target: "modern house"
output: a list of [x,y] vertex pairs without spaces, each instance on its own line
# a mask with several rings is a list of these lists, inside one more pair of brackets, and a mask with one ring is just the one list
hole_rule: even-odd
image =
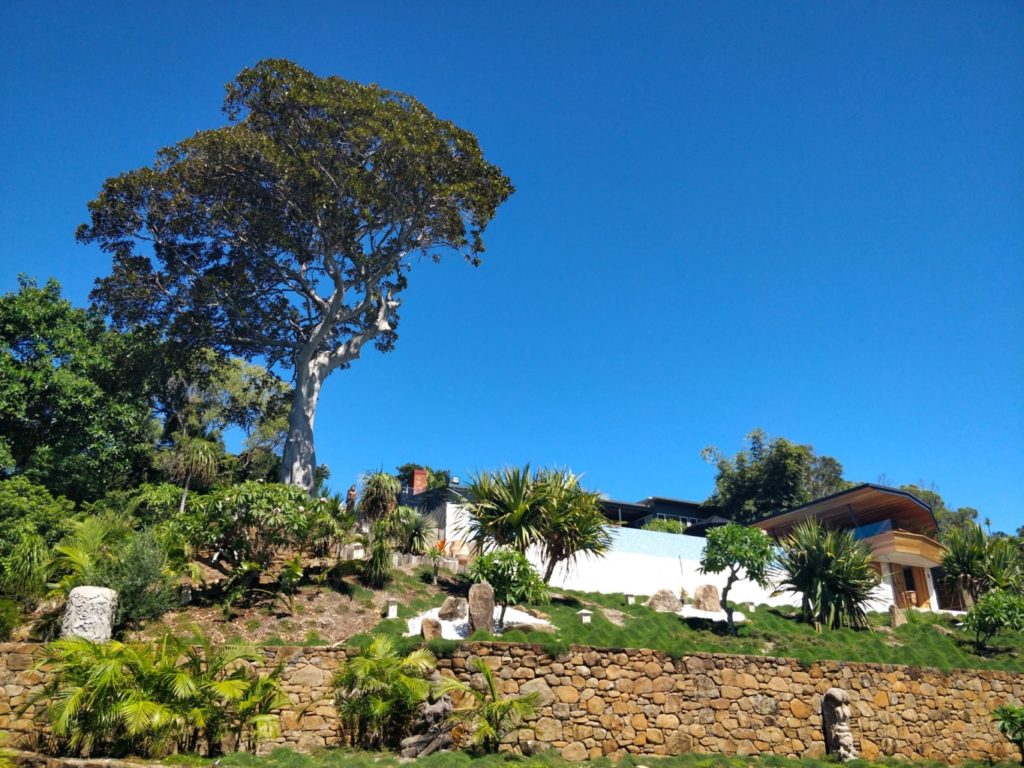
[[895,488],[866,483],[772,516],[752,524],[777,539],[783,538],[800,522],[811,519],[826,527],[852,530],[855,538],[870,546],[875,567],[892,592],[892,601],[897,607],[939,610],[959,610],[963,608],[961,595],[947,584],[941,566],[943,547],[937,540],[938,527],[930,507],[911,493]]
[[653,520],[675,520],[689,526],[704,522],[715,515],[715,510],[704,507],[698,502],[687,501],[657,496],[651,496],[636,502],[626,502],[609,499],[601,499],[602,510],[611,522],[621,527],[640,528]]

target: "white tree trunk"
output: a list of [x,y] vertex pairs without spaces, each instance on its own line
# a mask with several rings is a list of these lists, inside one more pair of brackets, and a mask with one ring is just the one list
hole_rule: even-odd
[[312,495],[316,487],[316,461],[313,432],[316,409],[321,388],[328,371],[327,359],[315,358],[307,363],[296,366],[296,378],[293,402],[289,416],[289,428],[284,448],[281,475],[283,483],[299,486]]

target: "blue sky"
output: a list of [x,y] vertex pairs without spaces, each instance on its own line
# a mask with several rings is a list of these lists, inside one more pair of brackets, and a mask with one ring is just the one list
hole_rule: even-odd
[[0,163],[0,291],[14,288],[18,272],[60,279],[73,301],[84,302],[93,279],[110,269],[99,250],[74,244],[73,233],[105,177],[150,162],[156,149],[221,122],[222,84],[262,57],[288,57],[313,70],[405,91],[478,136],[489,159],[501,166],[518,188],[488,231],[486,263],[476,270],[455,259],[413,267],[396,351],[371,355],[328,380],[317,418],[317,450],[341,489],[363,470],[418,460],[463,474],[508,463],[570,465],[616,499],[663,495],[702,500],[711,491],[714,472],[698,455],[710,443],[732,453],[755,426],[840,458],[852,480],[934,484],[952,506],[973,505],[1003,530],[1024,524],[1024,186],[1024,6],[1013,2],[761,3],[442,2],[37,3],[9,0],[0,6]]

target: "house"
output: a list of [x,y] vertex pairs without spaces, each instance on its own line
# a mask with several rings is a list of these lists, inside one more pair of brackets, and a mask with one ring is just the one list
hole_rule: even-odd
[[944,549],[937,540],[938,527],[930,506],[907,491],[875,484],[865,483],[758,521],[751,524],[777,539],[783,538],[799,523],[805,520],[814,520],[826,527],[851,530],[855,538],[867,544],[871,551],[873,564],[892,594],[891,598],[896,607],[934,610],[962,610],[963,606],[961,595],[947,584],[941,566]]
[[715,515],[715,510],[703,506],[698,502],[687,501],[658,496],[651,496],[636,502],[626,502],[603,498],[600,503],[603,511],[610,521],[621,527],[641,528],[648,523],[657,519],[676,520],[688,526],[704,522]]

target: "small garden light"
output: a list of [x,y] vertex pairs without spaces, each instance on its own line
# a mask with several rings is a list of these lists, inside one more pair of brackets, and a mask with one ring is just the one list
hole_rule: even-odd
[[389,598],[387,602],[387,611],[386,618],[391,619],[398,619],[398,601],[394,598]]
[[593,612],[586,609],[582,609],[576,613],[579,617],[582,624],[590,624],[592,619]]
[[625,596],[625,600],[627,605],[635,605],[635,595],[627,593]]

